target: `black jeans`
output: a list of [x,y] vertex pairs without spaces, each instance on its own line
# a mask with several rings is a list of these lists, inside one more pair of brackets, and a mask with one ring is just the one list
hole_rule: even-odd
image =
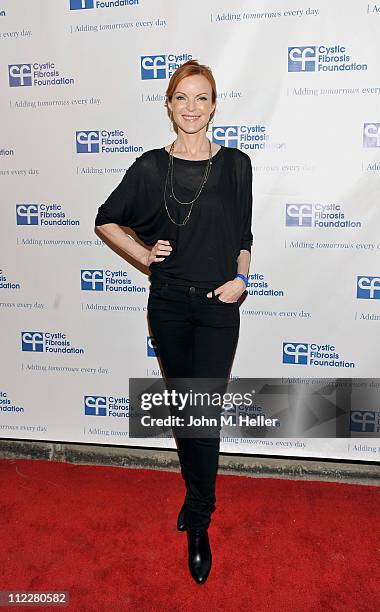
[[[217,297],[208,298],[206,294],[218,286],[214,285],[207,289],[200,289],[193,287],[169,285],[164,282],[155,282],[151,285],[148,303],[148,315],[151,332],[157,346],[164,378],[217,378],[225,380],[227,385],[239,335],[240,321],[239,302],[225,303]],[[218,467],[220,443],[220,437],[206,438],[182,438],[175,434],[182,475],[186,483],[185,514],[187,524],[193,528],[207,528],[211,520],[211,514],[215,509],[215,484]]]

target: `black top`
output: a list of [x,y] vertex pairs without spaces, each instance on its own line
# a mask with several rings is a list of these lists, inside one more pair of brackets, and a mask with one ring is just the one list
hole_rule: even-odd
[[[212,158],[210,174],[201,194],[193,206],[190,218],[184,226],[176,226],[169,218],[165,207],[163,195],[169,160],[169,154],[164,147],[146,151],[129,167],[120,183],[99,208],[95,221],[96,226],[112,223],[132,228],[140,239],[147,245],[152,245],[159,239],[169,240],[173,250],[164,260],[150,264],[151,279],[171,280],[175,283],[201,287],[216,286],[234,278],[237,271],[237,258],[242,248],[250,252],[254,237],[251,231],[252,209],[252,169],[250,157],[239,149],[222,146]],[[202,181],[207,160],[187,160],[174,157],[174,193],[181,202],[188,202],[193,199]],[[181,222],[189,211],[190,205],[177,203],[171,196],[170,177],[165,198],[170,215],[176,222]]]

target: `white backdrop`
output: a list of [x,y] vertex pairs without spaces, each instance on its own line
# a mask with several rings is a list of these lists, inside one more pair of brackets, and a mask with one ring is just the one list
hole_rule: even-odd
[[[190,57],[212,67],[218,87],[217,112],[209,136],[217,143],[240,148],[251,155],[254,171],[254,234],[249,295],[241,307],[241,334],[231,377],[375,377],[379,375],[380,267],[379,199],[380,145],[380,35],[380,4],[359,0],[353,3],[327,0],[286,2],[218,1],[122,0],[103,2],[95,0],[4,0],[0,1],[1,97],[0,170],[2,214],[0,293],[2,360],[0,387],[0,437],[128,445],[153,445],[152,441],[128,438],[128,377],[160,376],[153,341],[148,335],[146,312],[149,278],[104,245],[92,231],[97,208],[120,181],[127,167],[145,150],[166,145],[174,139],[164,107],[164,95],[171,72]],[[379,460],[379,405],[358,407],[353,422],[369,438],[333,438],[222,440],[223,451],[373,460]],[[169,441],[160,439],[153,446],[175,446]]]

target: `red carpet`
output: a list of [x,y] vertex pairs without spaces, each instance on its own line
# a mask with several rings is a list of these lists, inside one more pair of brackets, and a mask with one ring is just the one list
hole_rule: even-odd
[[[78,611],[156,611],[233,612],[237,611],[304,612],[374,612],[380,610],[379,565],[379,519],[380,489],[372,486],[219,475],[217,483],[217,507],[209,533],[213,556],[213,567],[206,585],[196,585],[187,571],[187,534],[175,532],[175,520],[183,499],[183,482],[179,473],[97,466],[85,466],[33,460],[0,460],[1,488],[0,514],[1,528],[0,590],[53,591],[65,590],[70,592],[70,606],[48,609]],[[47,610],[39,605],[31,610]]]

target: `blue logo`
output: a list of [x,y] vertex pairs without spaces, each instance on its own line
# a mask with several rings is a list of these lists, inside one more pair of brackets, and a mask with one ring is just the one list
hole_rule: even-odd
[[362,410],[352,410],[350,416],[350,430],[357,432],[374,432],[378,430],[375,428],[376,422],[376,414],[374,411]]
[[220,145],[231,148],[237,148],[241,150],[248,149],[261,149],[272,148],[279,149],[284,147],[285,143],[274,142],[270,141],[270,137],[266,126],[262,124],[257,124],[253,125],[233,125],[213,126],[212,131],[212,141]]
[[76,131],[76,149],[77,153],[99,153],[100,140],[100,136],[99,131],[89,130],[90,131],[85,131]]
[[312,206],[311,204],[286,204],[286,226],[308,227],[312,226],[313,215]]
[[311,227],[339,229],[344,228],[361,228],[362,222],[358,220],[354,220],[347,218],[340,204],[333,203],[325,204],[322,203],[318,204],[286,204],[286,212],[285,221],[287,227]]
[[84,348],[72,346],[65,333],[59,332],[45,332],[25,331],[21,333],[21,351],[32,352],[60,353],[69,354],[84,354]]
[[[85,415],[89,416],[110,417],[119,419],[123,419],[131,415],[131,409],[128,397],[112,396],[97,396],[91,395],[89,396],[84,396],[84,409]],[[89,433],[96,433],[89,430]]]
[[316,52],[317,48],[314,46],[303,46],[299,47],[288,47],[288,72],[311,72],[316,70]]
[[133,279],[130,278],[127,271],[123,270],[97,269],[83,269],[80,271],[81,291],[88,291],[122,292],[137,293],[146,293],[147,288],[134,283]]
[[159,356],[158,349],[155,344],[154,338],[151,336],[147,336],[147,356],[150,357],[155,357]]
[[141,80],[162,79],[166,78],[166,55],[153,55],[151,56],[141,56]]
[[84,396],[84,401],[85,415],[92,416],[107,416],[107,398],[104,396]]
[[97,9],[101,9],[116,8],[134,5],[139,5],[139,0],[81,0],[69,0],[70,10]]
[[22,332],[21,336],[22,340],[22,351],[39,352],[44,352],[44,334],[41,332]]
[[359,299],[380,299],[380,277],[372,276],[357,276],[357,293],[356,297]]
[[100,269],[91,270],[85,269],[87,270],[81,270],[81,290],[94,291],[104,291],[104,271]]
[[287,364],[317,366],[355,368],[355,363],[342,359],[336,349],[335,345],[327,344],[294,342],[283,342],[282,355],[282,363]]
[[283,342],[283,363],[292,364],[307,365],[308,361],[309,351],[309,345],[306,343],[299,343]]
[[224,146],[234,148],[238,148],[239,144],[239,126],[218,126],[212,128],[212,139],[214,143]]
[[12,64],[8,65],[8,69],[9,87],[28,87],[32,86],[37,87],[45,87],[65,85],[74,85],[74,78],[63,75],[58,69],[54,61],[47,61],[43,63],[37,62],[18,64]]
[[94,0],[70,0],[70,10],[93,9],[94,7]]
[[17,225],[39,225],[39,208],[37,204],[16,204],[16,221]]
[[124,130],[117,129],[115,130],[82,130],[76,131],[76,149],[77,153],[107,154],[112,153],[142,152],[143,148],[140,146],[130,143]]
[[39,225],[43,227],[50,226],[80,226],[80,220],[69,218],[63,210],[63,206],[58,203],[52,203],[50,204],[16,204],[16,224],[20,226],[34,226]]
[[151,55],[140,56],[140,72],[142,80],[161,80],[170,77],[175,70],[184,62],[192,59],[192,55],[187,53],[178,54],[172,53],[167,54]]
[[317,46],[300,46],[288,47],[288,72],[300,72],[304,73],[309,72],[341,72],[364,71],[368,69],[367,63],[358,63],[352,60],[352,57],[348,53],[346,46],[340,44],[328,45],[321,44]]
[[9,82],[10,87],[19,87],[32,86],[32,64],[13,64],[8,66],[8,70]]
[[363,129],[363,146],[367,148],[376,148],[380,147],[380,123],[365,123]]

